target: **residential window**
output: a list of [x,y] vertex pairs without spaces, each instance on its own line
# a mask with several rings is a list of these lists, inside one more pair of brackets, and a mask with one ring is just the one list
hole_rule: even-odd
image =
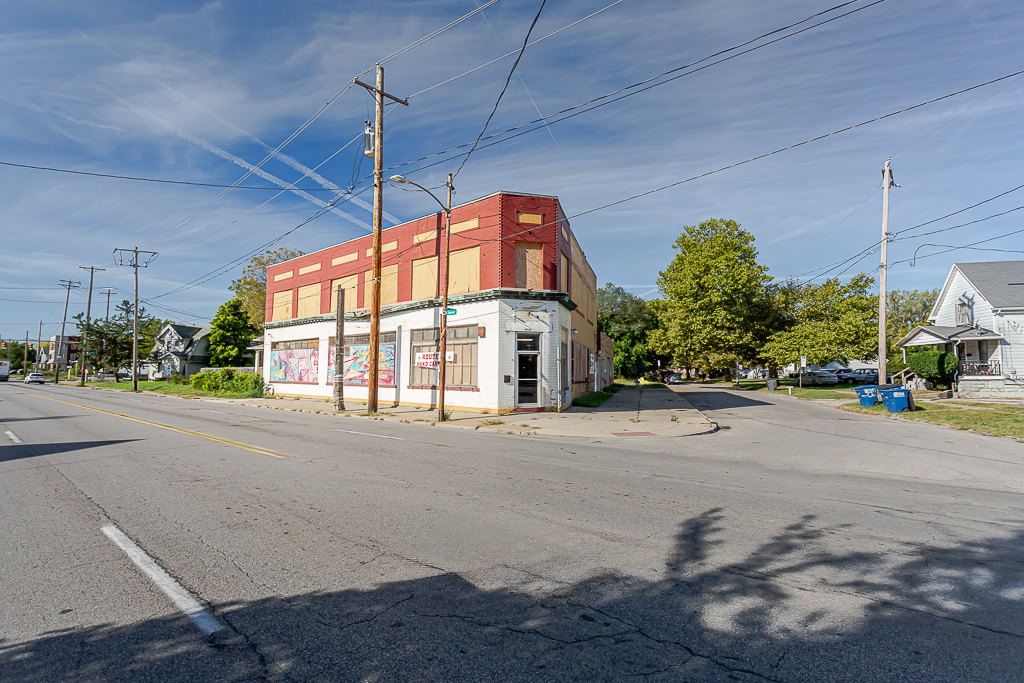
[[968,303],[956,303],[956,325],[970,325]]
[[989,345],[987,340],[979,340],[978,344],[979,348],[979,362],[987,362],[989,359]]
[[[459,388],[476,388],[478,381],[478,325],[449,327],[446,347],[446,387]],[[410,374],[410,386],[419,386],[435,387],[438,381],[437,357],[430,355],[439,353],[440,334],[438,328],[411,330]]]

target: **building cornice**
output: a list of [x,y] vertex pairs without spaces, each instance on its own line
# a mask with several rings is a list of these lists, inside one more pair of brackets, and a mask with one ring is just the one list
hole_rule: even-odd
[[[542,291],[521,289],[491,289],[481,291],[449,296],[449,306],[465,303],[502,299],[513,299],[531,301],[556,301],[570,311],[574,310],[578,307],[566,293],[547,290]],[[439,307],[443,301],[438,298],[396,304],[382,308],[382,316],[416,310]],[[265,329],[279,329],[305,324],[335,321],[337,316],[333,314],[322,314],[281,321],[269,322],[264,325]],[[367,308],[345,312],[345,320],[369,320],[371,311]]]

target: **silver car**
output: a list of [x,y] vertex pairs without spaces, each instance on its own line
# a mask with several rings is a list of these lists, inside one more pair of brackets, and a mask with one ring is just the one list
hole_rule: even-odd
[[32,383],[45,384],[45,376],[41,373],[30,373],[24,378],[23,383],[30,384]]
[[803,381],[804,385],[815,386],[821,386],[836,385],[840,382],[834,373],[822,370],[806,371],[803,375]]

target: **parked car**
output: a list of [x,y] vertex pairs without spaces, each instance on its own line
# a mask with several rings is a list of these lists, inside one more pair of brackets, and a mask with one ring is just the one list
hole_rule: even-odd
[[803,374],[803,385],[808,386],[838,385],[838,380],[835,375],[830,372],[822,370],[816,370],[812,371],[805,371]]
[[[855,371],[850,375],[850,382],[856,384],[878,384],[878,380],[879,378],[877,369],[871,368],[863,368]],[[886,382],[891,381],[891,376],[886,376]]]
[[45,384],[45,376],[41,373],[31,373],[24,378],[23,383],[30,384],[32,383]]
[[664,377],[663,383],[671,385],[672,384],[682,384],[684,381],[684,376],[680,373],[667,373]]
[[838,368],[830,371],[837,377],[839,383],[852,383],[851,375],[855,372],[849,368]]

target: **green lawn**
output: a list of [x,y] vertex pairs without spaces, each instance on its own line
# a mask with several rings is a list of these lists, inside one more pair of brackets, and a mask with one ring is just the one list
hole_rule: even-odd
[[[159,381],[138,381],[139,390],[175,395],[205,397],[232,398],[247,398],[246,394],[242,392],[224,391],[205,391],[194,388],[186,384],[175,384]],[[130,391],[133,384],[129,381],[116,382],[99,382],[86,384],[89,387]]]
[[[989,404],[982,404],[986,409],[967,409],[931,403],[918,403],[914,412],[900,413],[901,417],[949,426],[961,430],[972,430],[998,437],[1009,436],[1024,440],[1024,422],[1021,418],[1024,413],[1024,408]],[[868,408],[860,406],[858,402],[838,406],[843,410],[868,414],[887,414],[886,408],[881,404]]]
[[582,395],[577,397],[572,400],[572,405],[584,407],[599,407],[612,396],[614,392],[597,391]]

